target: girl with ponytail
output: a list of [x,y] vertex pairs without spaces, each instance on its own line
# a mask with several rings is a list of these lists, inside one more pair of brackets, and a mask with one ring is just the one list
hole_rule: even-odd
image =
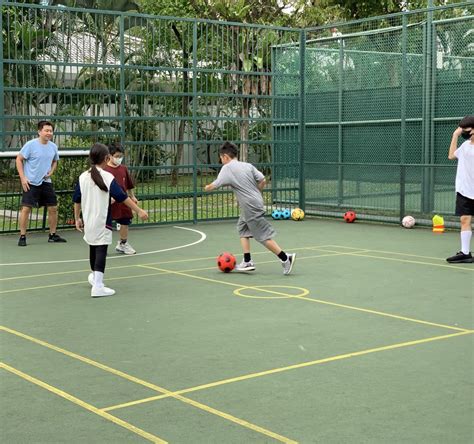
[[106,262],[107,248],[112,242],[112,224],[110,207],[112,198],[117,202],[123,203],[136,212],[142,220],[146,220],[148,216],[147,212],[143,210],[133,201],[127,195],[116,182],[113,175],[104,170],[110,155],[107,147],[100,143],[95,143],[89,153],[91,168],[80,175],[73,197],[76,230],[84,232],[84,239],[89,246],[89,255],[91,271],[88,280],[92,287],[91,294],[93,298],[115,295],[114,290],[104,286],[103,280]]

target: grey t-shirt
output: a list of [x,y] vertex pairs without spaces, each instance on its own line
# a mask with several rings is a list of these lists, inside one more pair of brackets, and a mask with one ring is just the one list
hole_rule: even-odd
[[242,215],[247,221],[263,215],[265,211],[262,194],[257,184],[264,179],[264,175],[251,164],[234,159],[223,166],[219,173],[217,178],[212,184],[217,188],[224,186],[230,186],[235,194],[240,207]]

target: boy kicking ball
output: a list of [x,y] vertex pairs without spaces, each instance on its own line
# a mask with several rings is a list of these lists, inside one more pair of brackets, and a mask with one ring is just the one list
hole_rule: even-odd
[[286,276],[291,273],[296,257],[295,253],[285,253],[273,239],[276,233],[271,225],[264,217],[265,213],[262,191],[266,183],[264,175],[249,163],[237,161],[238,150],[237,146],[229,142],[225,142],[219,149],[219,155],[223,166],[215,181],[205,186],[205,191],[209,192],[222,186],[230,186],[236,196],[240,209],[240,215],[237,226],[244,255],[243,261],[235,267],[235,271],[255,271],[255,265],[251,258],[250,247],[250,238],[254,238],[279,258],[283,267],[283,272]]

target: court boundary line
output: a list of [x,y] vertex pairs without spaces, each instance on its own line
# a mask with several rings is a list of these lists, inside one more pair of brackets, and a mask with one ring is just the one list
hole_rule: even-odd
[[[1,330],[62,354],[130,381],[163,394],[157,396],[144,398],[126,403],[102,408],[100,410],[105,412],[121,408],[170,397],[188,403],[184,400],[192,401],[191,405],[197,404],[201,403],[182,396],[183,393],[189,393],[241,381],[297,369],[366,355],[379,352],[407,347],[465,335],[473,334],[474,330],[469,330],[453,333],[397,343],[338,355],[267,370],[234,377],[199,385],[189,388],[176,391],[171,391],[103,364],[99,362],[77,354],[21,332],[15,330],[5,326],[0,326]],[[296,443],[280,435],[274,434],[287,440],[281,442]],[[212,408],[214,412],[225,413]]]
[[68,401],[83,408],[84,409],[104,419],[122,427],[152,442],[162,444],[167,444],[168,442],[134,425],[96,407],[56,387],[51,385],[20,370],[3,362],[0,362],[0,368],[27,381]]
[[285,294],[278,292],[250,286],[199,276],[192,275],[185,272],[173,271],[147,265],[137,265],[137,267],[157,270],[169,273],[206,281],[235,287],[253,289],[267,293],[290,296],[290,298],[320,303],[326,305],[334,306],[351,310],[365,312],[371,314],[398,319],[403,321],[407,321],[448,329],[459,331],[470,331],[470,329],[463,328],[442,324],[436,323],[389,313],[343,304],[339,304],[339,303],[306,297],[297,296]]
[[[0,290],[0,294],[13,293],[23,291],[39,290],[47,288],[51,288],[71,286],[82,284],[86,284],[86,279],[80,281],[43,285],[45,286],[25,287],[16,289],[4,290]],[[145,275],[122,276],[118,277],[107,277],[106,281],[132,279],[138,277],[143,277],[167,274],[172,274],[172,271],[163,271],[158,273],[152,273]],[[308,256],[298,260],[305,260],[323,257],[339,256],[348,254],[350,253],[339,252],[331,253]],[[153,264],[132,264],[122,267],[113,267],[109,269],[128,268],[134,268],[149,265],[154,265]],[[184,270],[190,272],[210,270],[214,270],[215,266],[211,267],[203,267],[192,269]],[[258,263],[263,264],[275,263],[275,259]],[[174,261],[169,261],[166,263],[179,263],[180,261],[172,262]],[[90,269],[84,272],[86,273],[90,273]],[[198,258],[196,261],[202,259]],[[163,263],[162,261],[157,264]]]
[[[474,330],[466,330],[468,331],[454,333],[398,343],[359,351],[342,354],[320,359],[262,371],[239,376],[216,381],[176,391],[175,394],[184,394],[203,390],[229,384],[256,378],[298,369],[352,358],[385,351],[397,349],[450,338],[474,333]],[[111,411],[167,398],[171,395],[163,394],[155,396],[106,407],[102,408],[103,411]]]
[[[458,271],[463,271],[474,272],[474,268],[460,267],[455,265],[443,264],[437,264],[435,263],[418,261],[406,259],[402,259],[380,256],[365,254],[354,252],[348,252],[345,254],[352,256],[362,257],[392,261],[414,264],[423,265],[446,268],[454,269]],[[320,250],[323,251],[332,252],[336,253],[336,251],[332,250]],[[339,246],[335,245],[334,247],[339,248],[345,248],[347,247]],[[395,253],[381,252],[379,253],[386,254],[393,254]],[[379,252],[376,250],[365,250],[371,252]],[[412,254],[407,256],[413,256]],[[350,246],[346,248],[351,248]],[[318,247],[318,252],[320,249]]]
[[54,345],[42,340],[2,325],[0,325],[0,330],[55,351],[64,355],[122,378],[163,394],[167,394],[172,398],[211,414],[222,418],[241,426],[287,444],[297,444],[297,442],[274,432],[252,423],[194,400],[178,394],[174,395],[172,391],[126,373],[108,366],[99,362]]
[[[204,241],[207,237],[206,233],[198,230],[185,227],[173,226],[175,228],[195,232],[201,235],[200,239],[191,243],[159,250],[137,253],[133,255],[120,255],[108,257],[107,260],[111,260],[141,256],[171,251],[179,249],[187,248],[200,243]],[[13,263],[0,263],[0,267],[5,266],[39,265],[56,264],[76,263],[83,262],[87,262],[90,260],[87,258],[85,259],[76,259],[56,261],[45,261]]]
[[[83,269],[81,270],[71,270],[59,272],[35,274],[33,275],[22,275],[3,278],[0,278],[0,281],[17,280],[32,278],[51,276],[80,273],[89,273],[91,269]],[[206,257],[192,258],[154,262],[144,265],[156,265],[180,263],[209,260],[215,260],[217,256],[208,256]],[[114,270],[134,267],[141,264],[129,264],[127,265],[107,267],[107,270]],[[292,249],[292,251],[309,250],[328,247],[327,245],[316,246],[309,247],[301,247]],[[253,256],[257,255],[272,254],[268,251],[260,251],[252,253]],[[135,257],[137,255],[130,255],[129,258]],[[345,254],[344,252],[340,252],[337,254]],[[261,263],[267,263],[266,261]]]

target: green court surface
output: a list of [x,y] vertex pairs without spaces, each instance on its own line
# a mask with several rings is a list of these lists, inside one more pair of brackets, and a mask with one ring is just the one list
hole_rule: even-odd
[[221,273],[214,264],[217,254],[229,250],[242,259],[234,222],[224,222],[131,230],[130,241],[139,254],[132,257],[119,256],[110,247],[105,283],[118,292],[110,298],[91,299],[88,281],[88,249],[79,232],[62,232],[68,244],[48,244],[44,233],[29,234],[27,248],[16,247],[17,235],[0,237],[1,379],[2,443],[131,443],[140,442],[201,443],[473,443],[473,308],[474,264],[449,265],[444,259],[459,249],[459,234],[451,231],[437,236],[427,229],[406,230],[399,227],[307,218],[304,222],[275,221],[280,246],[298,255],[292,274],[284,277],[279,260],[256,243],[252,254],[258,270],[251,273]]

